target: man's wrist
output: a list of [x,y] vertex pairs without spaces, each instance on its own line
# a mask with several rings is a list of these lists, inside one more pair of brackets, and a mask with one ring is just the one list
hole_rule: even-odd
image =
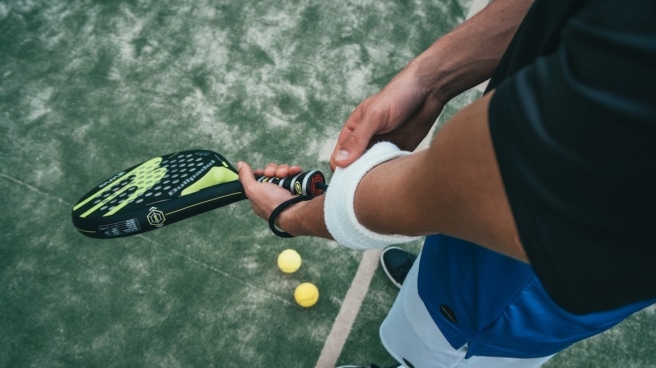
[[300,195],[302,196],[297,196],[286,201],[277,206],[270,215],[268,222],[269,222],[269,226],[272,232],[279,237],[288,238],[294,237],[294,235],[290,233],[285,231],[278,226],[278,217],[286,210],[290,207],[303,201],[311,200],[312,197],[308,196]]
[[323,206],[325,195],[321,195],[308,201],[303,201],[293,205],[281,212],[277,219],[277,226],[281,229],[295,236],[314,236],[332,239],[332,238],[325,225],[323,214]]

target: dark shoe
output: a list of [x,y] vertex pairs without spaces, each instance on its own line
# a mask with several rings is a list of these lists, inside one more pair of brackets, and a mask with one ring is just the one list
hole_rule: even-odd
[[391,246],[385,249],[382,253],[380,258],[382,267],[390,280],[393,284],[400,288],[415,260],[416,260],[417,256],[398,247]]

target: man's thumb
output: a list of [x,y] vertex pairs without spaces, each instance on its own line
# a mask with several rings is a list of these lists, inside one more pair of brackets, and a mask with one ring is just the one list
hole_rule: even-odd
[[342,142],[338,142],[330,162],[335,166],[342,167],[346,167],[359,158],[365,151],[368,143],[363,141],[354,133],[349,134]]
[[250,166],[246,163],[240,160],[237,164],[237,168],[239,176],[239,181],[241,182],[245,189],[247,188],[249,184],[256,181],[255,178],[254,174]]

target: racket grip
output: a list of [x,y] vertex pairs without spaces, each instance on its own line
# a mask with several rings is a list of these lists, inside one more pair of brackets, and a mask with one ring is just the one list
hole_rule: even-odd
[[327,188],[324,175],[319,170],[309,170],[294,176],[288,176],[284,178],[256,176],[257,181],[276,184],[288,190],[293,194],[315,197],[324,193]]

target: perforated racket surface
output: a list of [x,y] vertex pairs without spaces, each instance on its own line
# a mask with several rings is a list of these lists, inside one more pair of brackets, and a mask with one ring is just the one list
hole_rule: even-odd
[[[153,158],[120,172],[101,183],[81,198],[73,208],[72,219],[75,226],[82,234],[96,238],[114,238],[138,234],[165,226],[186,218],[242,200],[246,198],[235,168],[221,155],[215,152],[204,150],[188,150],[169,154]],[[293,193],[316,196],[323,193],[324,178],[321,172],[312,170],[284,180],[273,180],[278,184],[287,188]]]

